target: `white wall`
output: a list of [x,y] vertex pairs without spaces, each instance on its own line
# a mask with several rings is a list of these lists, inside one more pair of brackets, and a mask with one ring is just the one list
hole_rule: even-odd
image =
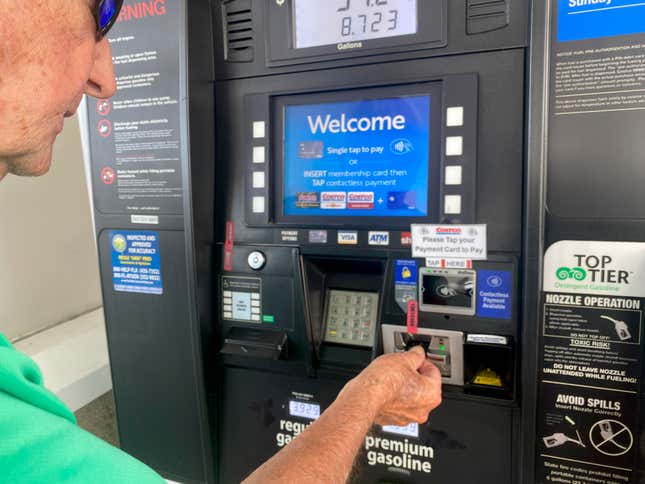
[[49,174],[38,178],[25,178],[10,176],[0,183],[0,332],[12,340],[67,320],[101,306],[101,301],[96,250],[92,232],[91,217],[82,156],[78,119],[69,119],[54,148],[53,164]]

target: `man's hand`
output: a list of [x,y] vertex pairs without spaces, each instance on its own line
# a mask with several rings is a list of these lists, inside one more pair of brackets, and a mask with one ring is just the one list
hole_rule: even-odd
[[381,425],[406,425],[412,422],[425,423],[430,412],[441,404],[441,376],[438,368],[425,358],[425,352],[422,347],[418,346],[405,353],[383,355],[375,360],[360,374],[346,385],[341,394],[347,392],[359,392],[364,394],[365,401],[375,405],[374,409],[376,413],[375,423]]

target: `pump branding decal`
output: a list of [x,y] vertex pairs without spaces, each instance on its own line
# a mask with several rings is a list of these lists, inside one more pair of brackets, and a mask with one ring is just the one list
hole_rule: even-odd
[[158,244],[158,236],[157,232],[121,231],[109,231],[111,250],[113,285],[115,291],[159,295],[163,294],[163,288],[160,264],[160,256]]
[[[634,271],[634,264],[638,261],[645,261],[645,256],[633,248],[633,244],[627,243],[612,243],[563,241],[550,248],[545,257],[544,289],[548,291],[556,291],[624,296],[641,296],[645,287],[645,273]],[[557,258],[551,255],[551,250],[557,254]]]
[[512,283],[512,273],[507,271],[479,270],[477,277],[478,284],[477,291],[477,315],[484,318],[511,319]]
[[645,294],[645,243],[562,241],[550,247],[545,256],[539,383],[540,387],[538,418],[538,482],[591,482],[605,484],[638,482],[634,471],[637,459],[642,368],[641,342],[643,330],[643,306]]
[[645,32],[645,3],[641,0],[558,0],[558,40],[562,42],[641,33]]

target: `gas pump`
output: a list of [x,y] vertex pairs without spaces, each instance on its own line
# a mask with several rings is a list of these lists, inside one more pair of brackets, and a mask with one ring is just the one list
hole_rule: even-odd
[[[412,344],[425,344],[428,357],[440,367],[445,385],[444,403],[427,425],[373,429],[357,461],[356,482],[400,481],[409,482],[513,482],[519,468],[512,438],[519,432],[518,364],[521,354],[518,277],[521,261],[524,71],[529,17],[527,2],[496,2],[496,6],[440,1],[335,2],[295,1],[225,1],[215,12],[215,38],[222,41],[216,53],[217,225],[219,258],[217,300],[219,325],[214,362],[220,393],[220,482],[237,482],[281,448],[326,409],[344,383],[382,353],[402,351]],[[432,227],[437,236],[467,237],[470,230],[486,230],[487,260],[459,260],[450,255],[435,262],[413,256],[414,226]],[[418,302],[418,332],[409,336],[405,323],[409,301]]]

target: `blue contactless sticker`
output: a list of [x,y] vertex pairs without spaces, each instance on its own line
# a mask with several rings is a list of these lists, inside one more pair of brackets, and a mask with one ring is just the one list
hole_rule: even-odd
[[477,274],[477,314],[479,317],[500,319],[511,319],[512,290],[512,273],[507,271],[479,270]]
[[561,42],[645,33],[645,2],[641,0],[557,0],[558,6],[558,41]]
[[161,295],[163,292],[163,288],[160,264],[160,258],[157,233],[145,231],[110,231],[109,236],[111,248],[114,291]]
[[414,260],[396,260],[395,267],[395,284],[400,285],[416,286],[417,284],[418,273],[417,262]]

